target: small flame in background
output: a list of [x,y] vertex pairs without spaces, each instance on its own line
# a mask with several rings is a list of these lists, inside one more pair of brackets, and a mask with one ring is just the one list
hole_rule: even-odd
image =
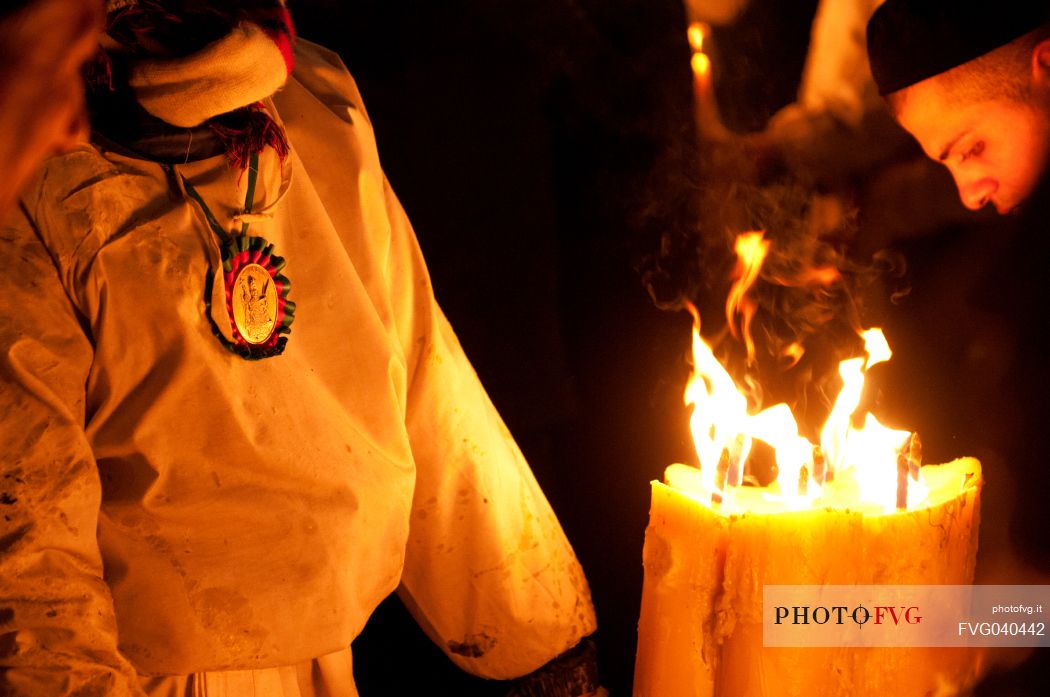
[[688,26],[687,33],[688,42],[693,52],[698,53],[703,51],[705,39],[710,32],[710,28],[708,24],[704,22],[695,21]]
[[[880,328],[862,331],[866,355],[841,361],[838,369],[843,384],[816,445],[800,435],[797,421],[788,405],[783,403],[749,414],[746,397],[700,335],[700,317],[694,306],[687,306],[693,317],[693,372],[685,390],[685,403],[693,406],[690,425],[701,468],[701,480],[715,503],[734,509],[734,489],[743,483],[743,470],[754,440],[763,441],[774,450],[778,477],[767,489],[766,494],[793,509],[812,507],[872,504],[887,511],[920,505],[929,494],[917,461],[918,440],[912,433],[885,427],[872,414],[857,412],[863,394],[865,371],[893,355]],[[746,295],[757,279],[771,244],[758,231],[739,234],[735,247],[738,261],[725,310],[734,337],[745,342],[750,362],[754,357],[754,345],[749,328],[757,306]],[[794,346],[795,360],[801,357],[802,346]]]
[[707,37],[710,33],[710,26],[703,22],[694,22],[689,25],[687,32],[688,41],[692,52],[691,65],[693,71],[695,75],[700,76],[707,75],[710,71],[711,67],[710,58],[704,51],[704,44]]

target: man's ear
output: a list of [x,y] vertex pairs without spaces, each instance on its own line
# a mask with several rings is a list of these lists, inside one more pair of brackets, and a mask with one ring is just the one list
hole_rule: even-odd
[[1046,91],[1050,92],[1050,38],[1046,38],[1041,41],[1033,48],[1032,59],[1032,75],[1035,85]]

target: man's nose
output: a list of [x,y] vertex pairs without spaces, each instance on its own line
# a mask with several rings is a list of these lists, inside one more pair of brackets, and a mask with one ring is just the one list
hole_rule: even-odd
[[957,184],[963,205],[972,210],[978,210],[985,206],[990,200],[997,190],[998,186],[997,182],[993,179],[989,178],[982,178],[976,181],[970,182],[966,182],[960,181],[957,177]]

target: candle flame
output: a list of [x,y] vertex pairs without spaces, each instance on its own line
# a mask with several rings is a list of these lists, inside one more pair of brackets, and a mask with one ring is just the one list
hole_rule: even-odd
[[[743,467],[755,439],[767,443],[775,453],[777,477],[767,491],[791,508],[834,505],[843,507],[865,504],[893,511],[904,498],[910,508],[925,501],[928,491],[916,462],[908,477],[898,477],[898,458],[911,456],[901,451],[909,446],[911,432],[887,428],[871,414],[858,412],[863,395],[865,374],[872,366],[889,360],[893,354],[881,329],[873,328],[862,332],[866,355],[846,359],[838,366],[843,385],[821,432],[819,448],[800,434],[797,422],[788,405],[781,403],[750,414],[745,396],[700,334],[700,318],[695,306],[687,306],[693,317],[692,349],[693,373],[685,388],[685,403],[691,407],[690,428],[701,467],[701,482],[718,505],[733,507],[733,487],[740,483]],[[735,246],[738,261],[725,310],[735,336],[743,338],[750,361],[755,355],[749,327],[757,307],[746,295],[755,282],[771,245],[759,231],[739,235]],[[801,357],[802,346],[792,345],[790,355]],[[741,319],[739,336],[734,328],[736,318]]]
[[694,53],[699,53],[703,51],[705,39],[710,34],[710,27],[706,23],[697,21],[690,24],[687,30],[687,36],[690,47]]
[[[737,264],[733,274],[734,282],[730,290],[726,306],[726,316],[730,331],[735,338],[743,337],[749,362],[753,362],[755,355],[754,343],[750,330],[751,322],[757,309],[755,302],[747,297],[747,292],[755,283],[769,250],[770,244],[765,238],[763,231],[752,231],[737,236],[735,246]],[[738,334],[735,319],[739,314],[740,320],[740,329]]]
[[691,59],[691,67],[695,76],[700,77],[706,76],[710,72],[711,66],[711,61],[707,54],[700,52],[694,53]]

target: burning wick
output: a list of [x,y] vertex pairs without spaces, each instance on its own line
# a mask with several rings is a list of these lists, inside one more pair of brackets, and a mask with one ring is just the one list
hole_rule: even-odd
[[903,448],[898,457],[897,468],[897,498],[896,505],[899,510],[906,509],[907,505],[908,477],[908,471],[909,467],[907,458]]
[[913,432],[910,437],[908,444],[909,473],[913,480],[918,480],[921,466],[921,461],[922,457],[921,450],[921,441],[917,432]]
[[734,489],[742,486],[745,463],[750,453],[751,445],[751,440],[743,434],[737,434],[729,447],[723,448],[718,463],[715,480],[715,490],[712,494],[712,503],[721,504],[727,502]]
[[719,506],[723,501],[727,474],[730,462],[730,454],[728,448],[724,448],[721,453],[717,466],[715,478],[715,487],[711,497],[712,503]]
[[798,491],[798,496],[804,498],[808,492],[809,469],[803,464],[800,468],[799,472]]
[[818,484],[822,484],[833,480],[833,472],[826,469],[826,461],[822,450],[819,445],[814,445],[812,451],[812,460],[814,468],[814,481]]
[[738,487],[742,485],[744,464],[750,451],[750,441],[742,434],[737,434],[734,440],[730,459],[726,477],[726,485],[729,487]]
[[921,462],[921,443],[917,433],[911,433],[901,448],[897,462],[897,496],[896,505],[899,510],[907,509],[909,478],[918,481]]

